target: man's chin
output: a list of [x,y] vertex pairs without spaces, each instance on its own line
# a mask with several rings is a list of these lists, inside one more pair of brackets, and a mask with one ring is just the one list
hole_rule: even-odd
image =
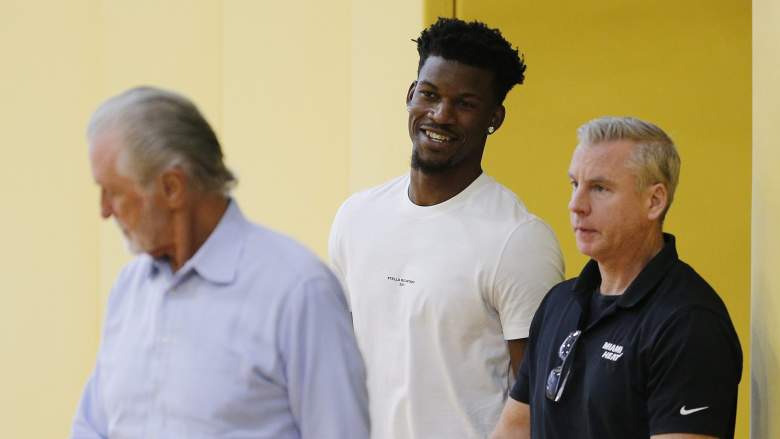
[[133,255],[138,255],[144,252],[142,248],[136,241],[131,238],[125,237],[125,246],[128,252],[129,252]]
[[441,173],[450,169],[452,165],[450,160],[435,161],[422,158],[416,150],[412,153],[411,162],[411,168],[419,171],[425,174],[434,174]]

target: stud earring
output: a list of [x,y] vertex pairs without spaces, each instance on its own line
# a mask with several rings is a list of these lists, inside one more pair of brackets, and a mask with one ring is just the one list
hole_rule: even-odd
[[488,129],[488,133],[489,135],[494,133],[495,131],[495,127],[491,126],[489,126]]

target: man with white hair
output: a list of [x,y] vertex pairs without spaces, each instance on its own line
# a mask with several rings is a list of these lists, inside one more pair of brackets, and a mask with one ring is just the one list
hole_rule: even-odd
[[572,189],[569,211],[578,249],[591,258],[578,278],[559,283],[546,296],[532,322],[528,349],[515,385],[492,438],[581,439],[660,439],[733,438],[742,358],[740,344],[727,311],[719,296],[694,270],[677,257],[674,236],[662,232],[662,223],[672,201],[679,176],[680,160],[672,141],[658,126],[633,118],[605,118],[593,120],[578,129],[579,144],[574,152],[569,171]]
[[110,295],[96,367],[86,386],[73,426],[71,438],[212,438],[335,439],[368,437],[367,402],[363,364],[356,346],[346,302],[337,280],[315,256],[292,240],[248,221],[228,194],[236,179],[223,163],[221,148],[214,132],[192,102],[176,93],[142,86],[107,100],[94,114],[88,128],[89,154],[94,178],[101,190],[100,201],[101,217],[115,219],[133,251],[140,254],[120,274]]

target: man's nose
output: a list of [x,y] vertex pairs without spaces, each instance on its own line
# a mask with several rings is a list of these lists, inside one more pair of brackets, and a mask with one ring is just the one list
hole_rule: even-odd
[[588,208],[588,204],[584,188],[577,187],[573,189],[570,200],[568,206],[569,211],[578,215],[587,214]]
[[430,116],[433,121],[437,123],[444,124],[453,122],[454,116],[453,105],[446,100],[443,99],[438,101],[435,105],[433,105],[430,112]]

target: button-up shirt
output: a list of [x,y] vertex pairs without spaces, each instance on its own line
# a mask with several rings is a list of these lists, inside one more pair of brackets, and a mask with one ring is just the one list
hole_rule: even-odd
[[199,438],[340,439],[368,437],[367,402],[363,364],[355,343],[351,321],[339,283],[313,254],[286,237],[246,221],[233,200],[218,225],[194,256],[174,273],[167,262],[141,255],[124,268],[111,292],[96,366],[88,382],[74,421],[72,438],[194,439]]

